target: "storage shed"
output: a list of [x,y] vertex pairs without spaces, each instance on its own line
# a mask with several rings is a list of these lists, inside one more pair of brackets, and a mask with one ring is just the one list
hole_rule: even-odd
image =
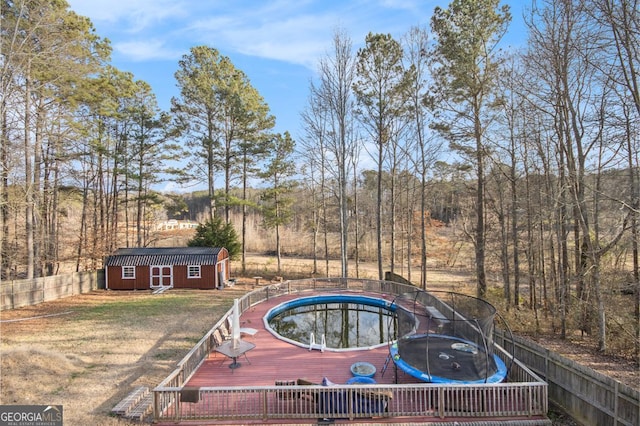
[[116,290],[134,290],[172,288],[214,289],[223,287],[230,277],[229,256],[227,249],[223,248],[197,247],[158,247],[156,248],[120,248],[105,259],[105,274],[106,288]]

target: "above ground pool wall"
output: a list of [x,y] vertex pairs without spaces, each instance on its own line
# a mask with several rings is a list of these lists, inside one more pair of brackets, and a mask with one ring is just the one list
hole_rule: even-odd
[[[342,351],[365,350],[390,344],[388,341],[373,345],[349,348],[337,348],[327,347],[323,344],[317,345],[321,340],[322,336],[313,336],[317,341],[306,344],[283,336],[271,327],[270,322],[276,316],[288,310],[304,306],[320,304],[326,304],[343,303],[367,305],[384,309],[394,313],[401,309],[405,312],[404,310],[393,303],[383,298],[378,298],[353,294],[323,294],[314,296],[302,297],[285,302],[269,310],[263,319],[264,326],[270,333],[287,342],[294,345],[304,347],[317,347],[323,350],[336,351]],[[415,330],[415,318],[411,312],[406,312],[412,319],[413,324],[411,329]]]

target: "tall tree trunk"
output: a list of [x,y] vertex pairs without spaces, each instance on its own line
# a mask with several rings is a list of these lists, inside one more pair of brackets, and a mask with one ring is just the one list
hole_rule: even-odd
[[561,338],[566,340],[567,334],[567,316],[569,308],[570,294],[570,280],[569,273],[570,269],[569,258],[569,250],[567,244],[567,238],[569,234],[567,227],[567,205],[568,203],[566,191],[567,184],[566,181],[563,150],[560,148],[559,153],[560,162],[559,167],[560,172],[559,195],[559,205],[557,223],[558,230],[556,235],[558,248],[560,253],[558,269],[560,284],[560,309],[561,331]]
[[9,207],[8,203],[9,199],[8,193],[9,187],[9,166],[8,161],[9,143],[7,119],[7,109],[6,92],[1,98],[0,112],[1,116],[0,141],[0,233],[0,281],[9,278],[10,274],[10,263],[8,257],[9,239]]
[[[132,242],[130,240],[130,219],[129,215],[130,195],[131,190],[130,186],[131,164],[130,151],[127,134],[128,132],[126,124],[121,130],[117,145],[114,150],[114,175],[112,179],[112,186],[113,202],[111,210],[111,215],[113,219],[114,237],[114,243],[119,247],[120,242],[117,235],[119,226],[119,213],[121,203],[124,217],[124,232],[125,246],[129,247]],[[122,191],[119,190],[120,175],[122,175],[123,186]],[[116,247],[110,246],[109,253],[112,251],[111,249]]]
[[282,269],[281,260],[281,245],[280,230],[280,226],[276,224],[275,228],[276,236],[276,248],[277,266],[277,270],[278,274],[281,274]]
[[395,242],[396,238],[396,188],[396,169],[395,162],[396,164],[395,152],[392,155],[392,162],[393,164],[390,171],[390,190],[389,221],[389,229],[390,233],[389,240],[390,242],[389,247],[390,269],[392,273],[396,272],[395,264],[396,250],[396,246]]
[[144,247],[144,238],[143,234],[144,230],[144,223],[143,213],[144,203],[143,198],[142,177],[140,176],[136,179],[138,180],[137,185],[138,185],[136,199],[136,247]]
[[31,93],[30,60],[27,68],[27,72],[25,78],[25,94],[24,117],[24,134],[25,184],[25,239],[27,255],[26,258],[26,278],[30,279],[34,278],[34,264],[35,260],[34,247],[34,222],[33,224],[34,210],[33,177],[32,162],[31,125],[31,103],[30,105]]
[[346,158],[342,158],[339,162],[340,163],[339,178],[339,204],[340,226],[340,235],[341,277],[348,277],[348,250],[349,252],[348,243],[349,217],[349,209],[347,197],[347,166],[345,163]]
[[[515,137],[511,137],[511,147],[510,152],[511,156],[510,177],[511,201],[511,241],[513,253],[513,288],[520,288],[520,267],[519,250],[518,225],[519,218],[518,213],[518,209],[517,172],[516,168],[518,162],[516,152],[516,147],[517,143]],[[511,290],[510,286],[505,286],[505,298],[507,301],[507,311],[512,303],[511,298]],[[530,194],[529,190],[527,188],[527,194]],[[528,175],[525,179],[528,180]]]
[[207,185],[209,201],[209,221],[213,222],[213,220],[216,216],[215,186],[215,176],[214,153],[213,144],[214,136],[212,126],[214,125],[210,123],[208,127],[207,154]]
[[329,259],[330,255],[329,250],[328,234],[329,232],[327,224],[328,218],[328,210],[326,192],[326,178],[325,173],[326,167],[324,153],[321,153],[321,183],[320,187],[321,195],[321,209],[322,213],[323,235],[324,254],[325,260],[325,274],[328,278],[330,275],[330,266]]
[[[100,251],[99,246],[100,242],[104,242],[106,238],[104,227],[104,203],[103,199],[104,195],[104,185],[105,173],[103,165],[103,155],[101,151],[97,154],[96,165],[96,175],[97,183],[91,194],[92,200],[92,232],[87,235],[91,235],[91,251],[90,255],[91,263],[90,267],[94,267],[94,261]],[[100,139],[102,139],[104,135],[100,133]]]
[[58,113],[55,124],[57,130],[51,138],[46,154],[44,164],[44,181],[43,185],[44,203],[43,225],[46,229],[44,244],[44,259],[45,275],[50,276],[56,273],[58,258],[58,252],[57,248],[59,244],[58,225],[59,176],[59,158],[62,157],[60,120],[62,119]]
[[426,174],[423,169],[421,176],[420,210],[421,219],[420,222],[420,242],[421,246],[420,257],[420,265],[421,271],[420,282],[420,286],[423,290],[427,291],[427,243],[426,245],[427,235],[426,200]]
[[[498,219],[500,230],[500,253],[502,268],[503,296],[507,302],[508,301],[510,296],[511,278],[509,248],[509,220],[505,211],[504,200],[503,194],[501,189],[497,189],[499,194]],[[497,185],[501,185],[499,181]],[[509,305],[509,301],[507,304],[507,308]]]
[[80,219],[80,227],[78,235],[78,242],[76,252],[76,266],[75,271],[80,273],[83,256],[85,256],[85,252],[84,248],[87,242],[87,230],[88,208],[89,199],[88,194],[89,187],[88,176],[84,176],[84,180],[82,196],[82,207]]
[[[359,236],[360,232],[359,225],[359,215],[356,213],[354,216],[354,251],[355,273],[356,278],[360,277],[359,271],[360,257]],[[353,211],[358,212],[359,210],[358,188],[357,169],[356,162],[353,162]]]
[[476,166],[477,178],[476,201],[476,221],[475,244],[476,267],[477,283],[477,294],[478,298],[485,298],[487,289],[485,265],[485,209],[484,211],[485,200],[484,196],[485,190],[484,163],[484,149],[482,141],[482,130],[480,118],[480,103],[477,98],[474,107],[474,136],[476,144]]
[[637,187],[639,182],[637,171],[637,166],[634,162],[634,152],[631,135],[631,130],[629,127],[630,121],[627,119],[627,127],[626,138],[628,157],[629,182],[631,190],[630,198],[632,207],[631,216],[632,254],[632,267],[634,303],[635,331],[635,352],[636,362],[640,364],[640,267],[638,241],[640,237],[638,219],[638,214],[640,206],[640,199]]
[[[602,189],[602,182],[600,170],[602,170],[602,151],[598,160],[600,163],[596,172],[596,181],[593,204],[593,217],[595,218],[593,222],[593,241],[589,237],[589,256],[591,260],[590,271],[596,306],[598,329],[598,349],[602,352],[606,351],[607,344],[606,319],[604,302],[601,288],[600,273],[601,264],[600,241],[600,225],[598,219],[600,216],[600,204],[599,200]],[[582,216],[586,216],[584,211]]]
[[382,187],[383,155],[383,136],[380,132],[379,136],[378,155],[377,187],[377,193],[376,220],[377,242],[377,251],[378,273],[378,279],[380,280],[384,279],[383,266],[382,237],[383,230],[382,229]]
[[243,201],[242,206],[242,215],[241,238],[242,244],[241,263],[242,273],[246,272],[246,253],[247,255],[246,245],[247,237],[246,239],[247,229],[247,214],[248,216],[247,207],[248,171],[247,168],[248,161],[246,152],[245,151],[243,160],[242,187],[242,197]]
[[32,189],[34,209],[33,225],[34,233],[33,249],[34,257],[34,273],[37,278],[43,276],[43,246],[46,239],[46,227],[43,223],[43,218],[47,217],[45,212],[46,206],[42,185],[43,149],[44,125],[45,115],[42,98],[38,96],[38,103],[35,107],[35,124],[34,128],[35,132],[33,152],[34,157],[33,164],[33,185]]
[[312,273],[313,276],[317,275],[318,271],[318,247],[319,225],[319,218],[318,209],[316,203],[316,195],[315,192],[312,196],[313,198],[312,203],[312,221],[313,225],[312,232],[312,258],[313,262]]
[[225,182],[224,183],[224,218],[226,224],[230,223],[230,212],[231,208],[230,204],[231,184],[231,149],[232,137],[228,136],[227,132],[225,131],[224,175]]
[[414,211],[411,199],[413,199],[412,195],[409,191],[408,185],[407,188],[407,222],[406,242],[407,248],[407,277],[408,281],[412,282],[412,275],[413,239],[414,216],[413,215]]

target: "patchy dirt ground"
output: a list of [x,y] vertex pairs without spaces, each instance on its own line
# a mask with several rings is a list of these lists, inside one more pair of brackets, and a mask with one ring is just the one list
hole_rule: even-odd
[[[155,297],[148,292],[125,292],[99,291],[0,313],[0,404],[63,404],[66,425],[122,425],[127,423],[110,415],[110,410],[136,386],[154,387],[170,373],[181,359],[232,304],[233,299],[251,289],[254,279],[239,279],[235,287],[219,291],[174,290]],[[627,361],[600,356],[592,350],[587,342],[561,342],[556,339],[538,338],[539,343],[636,388],[640,382],[638,367]],[[432,271],[429,276],[432,290],[460,291],[473,285],[467,273],[451,271]],[[558,425],[571,425],[570,419],[560,416],[553,421]]]
[[550,350],[560,354],[583,365],[636,389],[640,389],[640,368],[632,362],[626,359],[599,353],[596,348],[597,344],[593,339],[575,336],[564,341],[556,337],[550,336],[528,336],[531,340],[535,341],[542,346]]

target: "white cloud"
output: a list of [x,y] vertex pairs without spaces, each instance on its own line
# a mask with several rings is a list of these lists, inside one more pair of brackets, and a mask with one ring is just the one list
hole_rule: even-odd
[[285,17],[281,14],[278,18],[270,19],[259,19],[249,16],[215,18],[201,21],[195,24],[193,30],[199,34],[199,38],[202,42],[216,46],[222,42],[229,49],[247,55],[279,60],[307,66],[314,65],[318,56],[324,52],[331,40],[333,28],[337,25],[338,18],[331,16],[317,16],[305,15],[293,17]]
[[167,46],[163,40],[155,39],[144,40],[120,42],[113,45],[114,50],[119,53],[135,62],[141,62],[151,60],[171,60],[180,58],[184,52]]
[[[380,0],[380,4],[382,7],[394,9],[401,9],[411,11],[415,11],[419,10],[424,9],[424,5],[425,1],[423,0]],[[437,3],[436,1],[431,3]]]
[[[69,0],[73,10],[92,19],[96,25],[99,35],[101,25],[108,26],[114,48],[119,52],[138,61],[149,59],[175,59],[194,45],[205,44],[226,52],[237,52],[245,55],[282,61],[315,69],[318,61],[331,47],[334,30],[339,27],[346,28],[356,47],[363,42],[367,32],[389,32],[393,34],[408,30],[411,25],[420,23],[410,21],[412,16],[419,17],[406,11],[424,10],[425,0],[353,0],[349,1],[321,0],[278,0],[274,1],[236,0]],[[397,14],[406,15],[400,20]]]
[[74,12],[84,16],[89,16],[96,25],[102,24],[117,25],[127,32],[135,33],[150,28],[167,19],[175,19],[188,16],[189,3],[181,0],[67,0]]
[[190,34],[197,35],[198,42],[226,50],[236,51],[246,55],[278,60],[314,69],[317,65],[318,59],[331,48],[335,28],[347,28],[357,42],[361,41],[375,22],[373,14],[380,13],[358,2],[315,1],[299,2],[281,1],[279,2],[265,2],[254,8],[240,8],[206,16],[192,23],[184,33],[188,39]]

